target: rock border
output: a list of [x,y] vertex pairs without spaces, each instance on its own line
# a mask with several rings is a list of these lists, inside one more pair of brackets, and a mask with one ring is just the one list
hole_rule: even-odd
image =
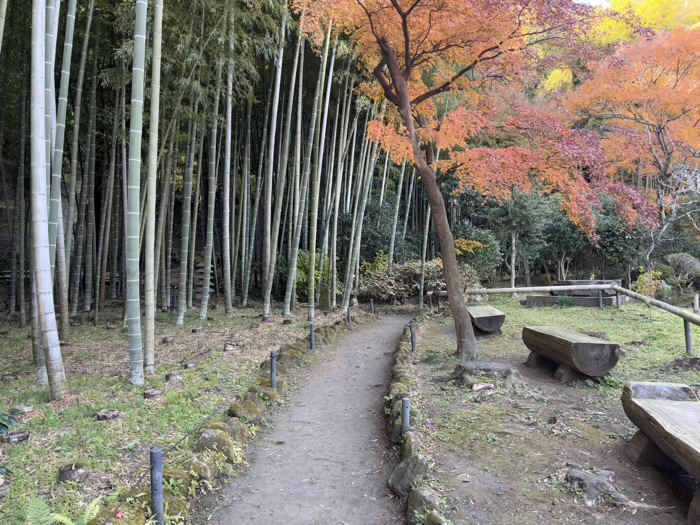
[[[388,481],[389,488],[398,496],[407,499],[406,521],[407,525],[444,525],[448,523],[441,513],[441,500],[437,491],[425,483],[434,464],[425,452],[420,439],[420,428],[412,425],[408,432],[402,438],[402,399],[409,396],[412,382],[411,373],[414,357],[411,345],[411,326],[416,327],[424,318],[424,314],[412,319],[404,328],[403,334],[393,353],[392,377],[385,403],[385,411],[387,415],[386,429],[391,443],[395,445],[401,444],[400,455],[401,460],[392,472]],[[411,421],[422,420],[418,408],[412,402],[411,411]]]

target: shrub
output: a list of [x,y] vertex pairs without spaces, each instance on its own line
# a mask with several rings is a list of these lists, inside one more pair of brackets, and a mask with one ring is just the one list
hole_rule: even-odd
[[678,280],[685,281],[692,283],[700,283],[700,261],[696,258],[686,253],[678,253],[666,256],[666,260],[670,266],[674,269]]
[[501,263],[502,255],[499,243],[494,234],[489,230],[483,229],[476,227],[468,220],[463,220],[457,227],[454,234],[457,253],[459,262],[466,264],[473,268],[476,272],[480,280],[485,281],[494,276]]
[[661,272],[655,271],[648,272],[646,268],[642,267],[640,269],[640,274],[634,286],[634,291],[653,298],[661,297],[664,293],[666,287],[665,283],[661,280]]

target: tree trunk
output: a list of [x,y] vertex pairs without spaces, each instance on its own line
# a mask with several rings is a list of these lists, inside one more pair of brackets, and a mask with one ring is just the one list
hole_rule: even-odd
[[[511,235],[511,280],[511,288],[515,288],[516,271],[517,249],[517,232],[512,230]],[[517,297],[517,293],[513,293],[512,295],[513,299]]]
[[145,314],[144,372],[148,374],[153,374],[155,369],[155,266],[156,262],[155,255],[156,192],[158,157],[158,134],[160,99],[160,76],[163,9],[163,0],[155,0],[154,5],[152,62],[149,138],[147,188],[146,222],[145,243],[145,296],[144,300]]
[[425,152],[421,148],[420,142],[415,128],[414,117],[411,104],[408,84],[399,67],[395,56],[389,44],[385,43],[382,49],[383,57],[388,67],[396,95],[397,106],[407,132],[407,136],[413,150],[418,172],[426,192],[434,220],[434,224],[439,239],[445,278],[450,299],[449,304],[453,314],[457,338],[457,353],[461,359],[475,359],[477,355],[477,348],[473,330],[462,291],[461,277],[457,261],[454,242],[441,192],[436,179],[436,174],[430,166]]
[[52,400],[60,400],[69,392],[63,365],[55,315],[48,245],[48,200],[46,180],[45,117],[44,113],[45,7],[45,0],[32,0],[32,36],[31,115],[31,185],[32,229],[35,291],[39,336],[43,350]]
[[396,195],[396,200],[394,208],[394,212],[388,257],[388,268],[391,269],[393,265],[394,254],[396,234],[401,198],[401,194],[406,165],[406,160],[405,158],[402,164],[397,187],[395,195]]
[[421,265],[419,289],[418,297],[419,301],[419,310],[424,310],[424,296],[425,292],[424,288],[426,255],[430,228],[431,209],[428,205],[425,214],[425,222],[422,242],[421,255]]
[[144,359],[141,330],[140,295],[140,241],[140,182],[144,79],[147,15],[147,0],[136,0],[136,10],[134,40],[134,53],[132,75],[131,114],[129,140],[128,210],[127,258],[126,293],[127,318],[130,362],[130,383],[137,385],[144,385]]
[[192,182],[197,126],[197,121],[193,118],[189,125],[190,131],[190,141],[189,150],[187,158],[187,166],[185,172],[182,202],[182,217],[180,267],[179,280],[178,297],[177,326],[183,326],[187,303],[187,283],[190,222],[192,186]]
[[232,136],[232,112],[234,60],[234,17],[232,9],[230,20],[228,57],[226,89],[226,105],[225,116],[226,122],[224,155],[223,190],[223,244],[222,248],[224,289],[224,308],[226,315],[232,311],[231,276],[231,241],[230,237],[231,213],[231,158]]

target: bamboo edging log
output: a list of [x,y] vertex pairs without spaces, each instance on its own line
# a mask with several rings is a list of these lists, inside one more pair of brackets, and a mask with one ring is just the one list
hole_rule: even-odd
[[619,286],[613,285],[611,287],[614,291],[632,298],[651,306],[654,306],[673,314],[695,325],[700,326],[700,316],[686,310],[635,292],[626,289]]

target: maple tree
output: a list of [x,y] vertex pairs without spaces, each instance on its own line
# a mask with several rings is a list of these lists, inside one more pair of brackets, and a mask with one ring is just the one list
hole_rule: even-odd
[[346,0],[332,2],[299,0],[293,4],[296,10],[305,12],[309,26],[325,27],[323,20],[334,19],[334,27],[350,34],[362,63],[378,82],[383,97],[393,106],[394,112],[387,108],[386,117],[391,122],[392,115],[401,123],[401,131],[393,134],[386,129],[385,141],[393,137],[408,143],[411,158],[426,192],[439,240],[450,304],[456,326],[458,355],[471,360],[477,355],[476,343],[461,289],[461,281],[454,243],[439,183],[439,150],[464,150],[468,140],[489,127],[489,120],[485,114],[491,103],[481,89],[488,82],[516,77],[538,58],[535,47],[539,44],[569,37],[591,9],[566,0],[549,1],[539,0]]
[[695,91],[700,83],[700,30],[678,29],[672,33],[662,33],[650,39],[640,39],[630,45],[621,47],[617,54],[602,62],[583,85],[569,96],[568,105],[578,116],[603,122],[603,136],[601,142],[606,163],[605,168],[608,180],[618,180],[617,188],[622,188],[624,183],[637,179],[646,194],[647,203],[654,207],[656,216],[645,221],[650,228],[651,241],[646,256],[649,263],[654,250],[672,223],[683,218],[691,218],[695,208],[688,207],[700,198],[700,186],[697,179],[700,172],[700,102]]

